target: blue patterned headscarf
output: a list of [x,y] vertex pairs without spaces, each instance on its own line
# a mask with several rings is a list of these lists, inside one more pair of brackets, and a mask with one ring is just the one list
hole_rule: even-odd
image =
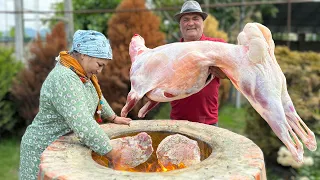
[[108,59],[112,60],[112,50],[108,39],[101,33],[96,31],[90,30],[78,30],[74,33],[72,46],[70,52],[76,51],[82,54],[85,54],[92,57]]

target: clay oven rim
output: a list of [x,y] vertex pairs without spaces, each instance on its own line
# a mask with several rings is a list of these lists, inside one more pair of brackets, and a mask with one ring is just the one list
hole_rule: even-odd
[[[228,130],[205,124],[187,121],[181,120],[133,120],[129,126],[125,125],[111,124],[107,124],[101,125],[110,138],[111,139],[123,136],[123,135],[127,134],[143,132],[160,132],[177,133],[188,136],[195,140],[199,140],[205,143],[212,149],[212,153],[208,157],[197,164],[192,166],[181,169],[173,170],[175,171],[161,172],[162,173],[166,173],[184,171],[188,171],[189,168],[195,169],[202,168],[206,168],[207,164],[213,164],[217,163],[219,164],[221,160],[230,158],[234,156],[234,160],[237,161],[237,159],[242,157],[237,157],[239,152],[241,151],[240,148],[238,153],[226,154],[222,152],[228,152],[223,144],[227,145],[234,144],[230,141],[230,137],[242,136],[232,132]],[[224,133],[220,133],[221,130],[228,131],[229,136]],[[142,172],[128,172],[131,173],[144,173]],[[146,172],[149,173],[159,173],[157,172]],[[233,148],[237,148],[236,146]]]
[[55,179],[59,178],[68,179],[107,179],[135,179],[152,179],[159,180],[206,179],[266,179],[263,154],[260,148],[249,139],[225,129],[209,125],[186,121],[162,120],[134,120],[130,126],[124,125],[119,125],[111,123],[101,125],[101,128],[108,134],[110,138],[118,137],[125,134],[147,131],[161,131],[185,134],[196,139],[206,142],[212,148],[212,152],[210,156],[199,163],[195,165],[181,169],[165,172],[138,172],[118,171],[101,165],[94,161],[91,155],[93,151],[81,144],[74,134],[64,136],[53,142],[42,154],[39,175],[39,179]]

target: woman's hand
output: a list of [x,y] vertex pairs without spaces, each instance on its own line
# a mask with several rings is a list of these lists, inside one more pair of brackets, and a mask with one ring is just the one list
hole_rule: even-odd
[[108,153],[104,155],[109,161],[109,166],[113,168],[114,169],[123,169],[135,167],[148,160],[152,153],[153,153],[152,140],[150,136],[146,133],[142,132],[134,136],[130,136],[118,138],[116,139],[112,139],[109,141],[111,146],[112,146],[112,150],[108,152]]
[[216,77],[222,79],[226,79],[227,77],[224,73],[220,68],[214,66],[210,66],[209,69],[209,73],[210,73]]
[[104,155],[109,161],[109,166],[112,166],[109,168],[114,168],[120,166],[116,163],[120,162],[121,158],[121,153],[117,152],[117,150],[112,149],[111,151]]
[[114,119],[110,122],[112,122],[116,124],[124,124],[129,125],[132,119],[130,118],[122,117],[118,117],[120,116],[114,115],[116,116],[112,118]]

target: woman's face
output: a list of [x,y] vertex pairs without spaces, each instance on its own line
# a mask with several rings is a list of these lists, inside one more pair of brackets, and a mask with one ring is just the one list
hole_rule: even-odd
[[99,58],[91,57],[90,56],[81,54],[81,57],[79,61],[80,64],[83,68],[86,73],[87,77],[90,78],[94,74],[96,75],[101,72],[103,68],[107,65],[109,61],[107,59],[103,59]]

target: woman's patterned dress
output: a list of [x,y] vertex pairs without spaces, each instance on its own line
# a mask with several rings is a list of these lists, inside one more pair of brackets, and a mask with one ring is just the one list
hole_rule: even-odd
[[[58,63],[49,74],[43,84],[41,89],[39,111],[32,123],[27,129],[23,137],[22,138],[20,150],[20,162],[19,175],[21,180],[28,180],[37,179],[41,155],[45,148],[58,138],[70,132],[74,132],[83,144],[84,144],[94,151],[102,155],[103,155],[110,151],[112,148],[109,143],[109,138],[99,126],[94,117],[98,101],[99,101],[97,93],[91,81],[84,83],[82,82],[76,73]],[[102,118],[113,116],[115,114],[104,98],[102,98],[103,103]]]

